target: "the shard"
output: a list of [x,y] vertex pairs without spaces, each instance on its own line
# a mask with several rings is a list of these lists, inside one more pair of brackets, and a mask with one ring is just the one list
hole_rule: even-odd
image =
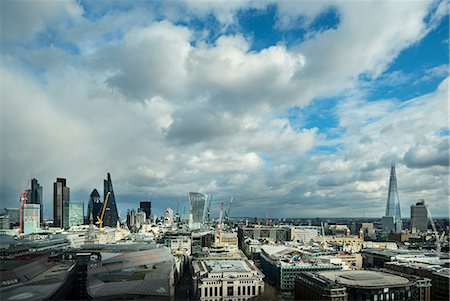
[[390,232],[401,233],[402,227],[400,205],[397,187],[397,181],[395,168],[395,164],[391,164],[391,169],[389,183],[388,197],[387,198],[385,215],[382,220],[383,227],[386,231]]
[[108,192],[110,192],[103,221],[103,226],[116,227],[117,223],[119,220],[118,212],[114,193],[111,178],[110,173],[107,174],[107,179],[104,180],[104,201],[105,203]]

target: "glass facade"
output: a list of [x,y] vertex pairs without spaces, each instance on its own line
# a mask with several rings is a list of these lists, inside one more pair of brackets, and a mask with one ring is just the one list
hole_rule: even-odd
[[106,206],[106,210],[105,215],[103,221],[103,226],[116,227],[117,223],[119,220],[118,212],[114,193],[110,173],[107,174],[107,179],[104,180],[104,195],[103,197],[105,202],[108,192],[110,192],[110,194],[107,205]]
[[40,218],[39,220],[40,212],[40,205],[38,204],[24,204],[23,207],[23,232],[24,234],[28,234],[35,233],[39,229],[40,223]]
[[191,221],[192,225],[197,226],[199,227],[204,220],[207,196],[208,195],[199,193],[193,192],[189,192],[188,194],[189,212],[192,219]]
[[83,216],[84,210],[84,203],[82,202],[70,202],[69,204],[69,208],[68,212],[69,212],[68,226],[70,227],[78,225],[82,225],[84,222],[84,214]]
[[[54,226],[63,228],[68,227],[68,215],[70,196],[70,189],[66,185],[66,179],[61,178],[57,178],[57,180],[54,184],[54,199],[53,203],[54,209]],[[66,219],[66,222],[63,221]]]

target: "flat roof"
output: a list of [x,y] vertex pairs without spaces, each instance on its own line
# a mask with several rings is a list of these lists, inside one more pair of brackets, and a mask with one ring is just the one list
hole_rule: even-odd
[[252,270],[249,265],[246,264],[244,260],[204,260],[204,263],[209,272],[215,273],[216,272],[248,272]]
[[318,272],[319,275],[324,277],[333,282],[347,286],[362,287],[375,288],[379,287],[383,287],[402,286],[407,284],[411,281],[407,278],[379,271],[359,270],[341,270],[339,271],[330,271]]

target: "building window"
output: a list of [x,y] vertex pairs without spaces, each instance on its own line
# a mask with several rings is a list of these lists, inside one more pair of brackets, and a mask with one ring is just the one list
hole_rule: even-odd
[[227,296],[233,296],[233,288],[234,287],[231,286],[227,287]]
[[216,286],[214,289],[214,296],[218,296],[218,289]]
[[204,292],[204,297],[207,297],[208,296],[207,291],[207,289],[209,288],[205,287]]
[[210,287],[210,291],[209,292],[210,296],[213,296],[213,287]]
[[241,293],[241,288],[242,287],[238,286],[238,294],[240,297]]
[[253,286],[252,289],[252,295],[255,295],[255,286]]

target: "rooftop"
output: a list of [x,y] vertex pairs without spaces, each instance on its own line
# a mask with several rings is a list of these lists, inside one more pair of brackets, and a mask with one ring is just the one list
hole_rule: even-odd
[[360,270],[348,270],[344,271],[340,270],[341,271],[328,271],[320,272],[317,274],[333,282],[341,284],[346,286],[359,287],[367,287],[372,288],[383,287],[400,286],[408,284],[410,280],[406,278],[383,272],[378,271]]

